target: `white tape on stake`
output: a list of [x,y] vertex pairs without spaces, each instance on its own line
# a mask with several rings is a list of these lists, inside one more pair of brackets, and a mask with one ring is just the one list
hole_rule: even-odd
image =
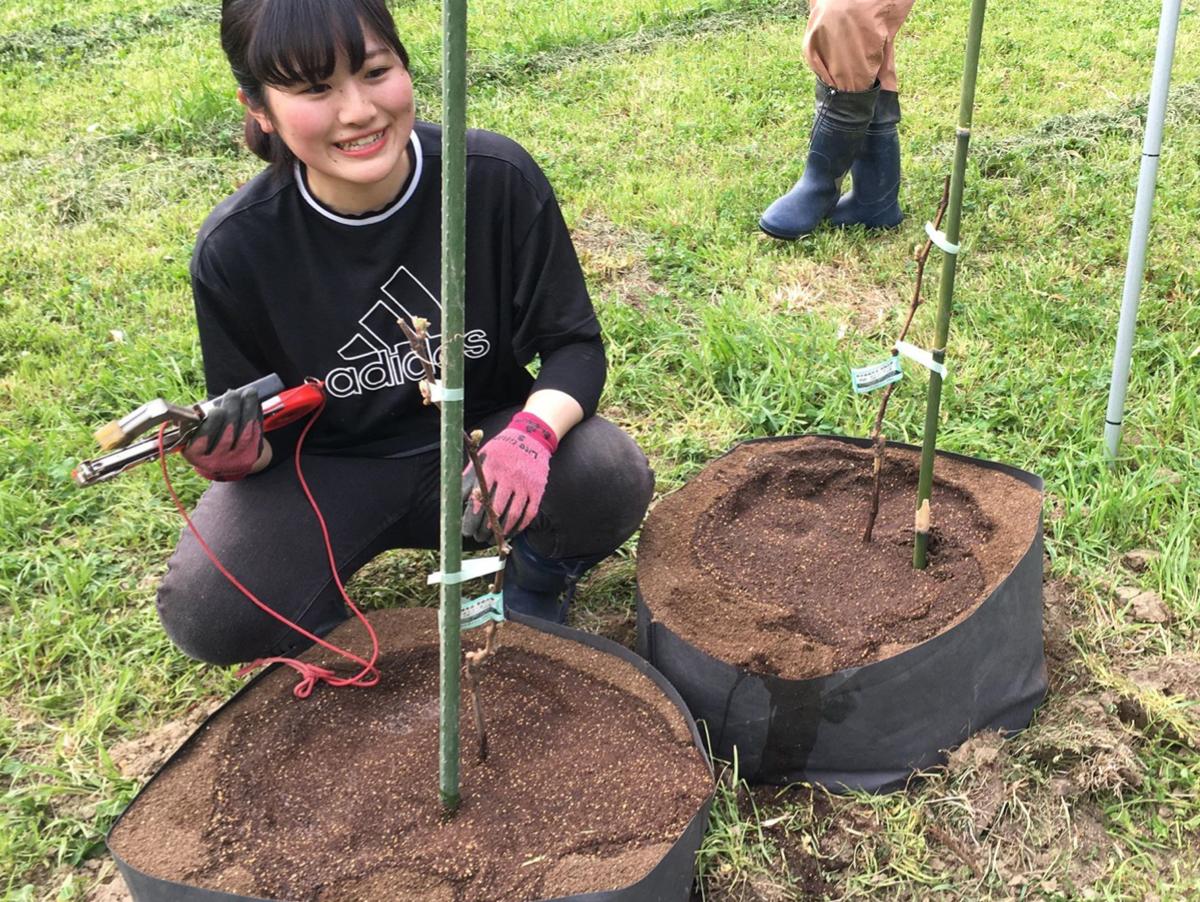
[[437,403],[444,401],[459,401],[463,400],[465,396],[464,389],[445,389],[440,380],[430,383],[430,398],[432,402]]
[[427,577],[427,584],[431,585],[439,583],[454,584],[485,576],[498,571],[503,568],[503,563],[498,556],[464,559],[461,563],[461,569],[458,573],[444,574],[440,571],[436,571]]
[[949,242],[944,232],[939,230],[935,229],[932,223],[927,221],[925,225],[925,230],[933,244],[948,254],[952,254],[956,255],[959,253],[960,245]]
[[945,378],[947,369],[944,363],[940,363],[934,360],[931,352],[917,347],[905,341],[898,341],[895,346],[897,351],[903,356],[921,365]]

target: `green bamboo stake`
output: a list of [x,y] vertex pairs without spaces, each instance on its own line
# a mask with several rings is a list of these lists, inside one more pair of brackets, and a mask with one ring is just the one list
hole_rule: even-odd
[[[939,301],[933,359],[939,365],[944,363],[951,311],[959,241],[963,189],[986,0],[972,0],[962,86],[948,209],[944,234],[951,251],[943,247],[943,263],[939,291]],[[939,372],[931,370],[926,413],[916,509],[913,563],[915,569],[925,569],[927,561],[927,550],[931,520],[929,502],[932,487],[934,458],[943,378]]]
[[441,331],[442,380],[445,391],[441,420],[441,524],[440,546],[442,575],[439,618],[440,646],[440,700],[439,787],[444,812],[451,813],[459,806],[459,727],[461,644],[461,584],[458,579],[462,563],[462,497],[463,399],[464,370],[463,351],[465,279],[466,0],[443,0],[443,96]]

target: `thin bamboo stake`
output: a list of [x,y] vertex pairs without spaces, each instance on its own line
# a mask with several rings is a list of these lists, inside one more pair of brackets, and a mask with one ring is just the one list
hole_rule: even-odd
[[451,813],[459,806],[459,726],[461,647],[461,584],[451,577],[461,572],[462,546],[461,536],[462,496],[461,492],[464,364],[463,349],[465,281],[466,79],[466,0],[443,0],[442,266],[441,277],[443,381],[446,392],[441,418],[441,485],[440,550],[442,574],[439,617],[440,672],[439,789],[444,812]]
[[[939,303],[932,357],[936,364],[944,364],[952,304],[960,230],[963,191],[986,0],[972,0],[961,93],[955,152],[951,177],[950,198],[944,238],[955,250],[943,249],[943,262],[939,292]],[[942,385],[942,374],[931,370],[930,377],[916,508],[913,564],[915,569],[925,569],[927,562],[927,550],[931,524],[930,501]]]

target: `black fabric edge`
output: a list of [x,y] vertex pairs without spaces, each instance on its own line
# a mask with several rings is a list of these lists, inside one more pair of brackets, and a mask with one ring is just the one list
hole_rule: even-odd
[[[705,833],[715,790],[715,786],[671,848],[647,875],[635,884],[619,889],[553,898],[542,902],[651,902],[675,899],[685,902],[689,897],[695,868],[695,858]],[[288,902],[226,893],[150,876],[124,861],[108,844],[108,839],[126,814],[162,772],[191,747],[203,730],[231,704],[281,665],[275,664],[263,670],[205,718],[176,751],[154,772],[113,823],[105,837],[105,843],[135,902],[229,902]],[[696,723],[684,701],[672,684],[645,659],[611,640],[572,628],[517,614],[509,614],[511,620],[613,655],[630,664],[654,683],[679,710],[709,771],[713,776],[713,765]]]
[[[658,651],[660,635],[688,651],[687,676],[693,677],[704,670],[734,674],[736,682],[749,678],[793,688],[798,696],[806,689],[834,683],[871,671],[885,673],[904,666],[905,658],[923,657],[936,652],[937,644],[953,641],[954,634],[998,597],[1017,576],[1031,567],[1040,569],[1043,540],[1043,522],[1039,513],[1037,529],[1029,547],[1010,571],[980,603],[973,612],[957,624],[898,654],[880,661],[804,680],[789,680],[739,668],[712,656],[688,642],[655,618],[639,589],[637,593],[637,649],[654,666],[660,662]],[[760,774],[756,764],[747,776],[748,780],[782,785],[799,781],[818,783],[833,792],[861,791],[886,792],[901,788],[909,782],[917,771],[910,767],[867,771],[806,771],[802,774]],[[1044,481],[1038,476],[1010,465],[939,450],[938,455],[971,465],[1001,472],[1019,480],[1040,492],[1044,490]],[[770,437],[746,440],[738,443],[718,457],[724,457],[743,445],[788,442],[803,437],[829,439],[865,449],[871,447],[871,439],[834,435]],[[1045,699],[1046,687],[1043,679],[1040,691],[1031,702],[1031,711]],[[971,727],[967,735],[997,726],[995,721]],[[892,441],[892,446],[919,451],[919,446]],[[750,760],[761,763],[761,749]],[[713,749],[714,754],[722,743],[719,739]]]

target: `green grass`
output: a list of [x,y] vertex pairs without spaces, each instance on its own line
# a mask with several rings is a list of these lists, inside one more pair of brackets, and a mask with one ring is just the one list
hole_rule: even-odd
[[[1181,23],[1120,467],[1106,468],[1099,450],[1157,18],[1156,5],[1122,0],[1100,7],[1050,0],[1037,7],[993,3],[985,25],[940,446],[1025,467],[1046,478],[1050,575],[1069,587],[1066,661],[1032,731],[1011,743],[998,773],[934,773],[905,794],[832,800],[803,790],[750,792],[725,778],[701,861],[707,895],[718,898],[789,898],[805,887],[847,897],[1182,898],[1200,890],[1194,868],[1199,818],[1194,700],[1131,689],[1130,674],[1157,657],[1194,654],[1200,607],[1200,539],[1192,524],[1200,495],[1200,250],[1195,240],[1200,184],[1200,18],[1186,9]],[[203,388],[185,267],[196,230],[210,208],[259,167],[236,143],[240,119],[209,6],[187,3],[42,1],[0,9],[0,435],[0,886],[7,898],[82,899],[107,826],[138,788],[116,771],[107,750],[235,687],[231,673],[192,664],[173,649],[156,622],[153,593],[178,532],[177,519],[151,467],[84,491],[69,484],[70,466],[92,453],[91,429],[149,397],[199,397]],[[796,178],[811,115],[812,81],[800,54],[804,6],[788,0],[503,0],[473,10],[471,123],[517,137],[546,168],[577,236],[609,344],[611,369],[603,409],[638,437],[668,492],[740,438],[815,430],[865,435],[877,402],[851,393],[846,367],[879,358],[898,329],[913,275],[912,252],[950,166],[966,10],[918,3],[897,46],[904,102],[905,226],[885,236],[830,231],[790,246],[764,240],[753,226],[762,207]],[[1075,722],[1086,736],[1117,737],[1136,762],[1137,784],[1117,779],[1055,796],[1056,781],[1077,780],[1103,754],[1073,755],[1061,737],[1075,698],[1095,698],[1112,723]],[[426,555],[392,554],[370,565],[351,587],[370,606],[429,603]],[[581,594],[577,622],[592,630],[628,629],[634,572],[628,551],[590,577]],[[439,4],[422,0],[394,7],[414,59],[422,114],[437,116]],[[917,441],[923,417],[923,381],[901,383],[889,411],[889,436]],[[1167,626],[1133,623],[1114,589],[1130,583],[1159,592],[1174,616]],[[974,831],[980,788],[994,777],[1007,795],[989,831]],[[1143,546],[1162,553],[1144,574],[1122,569],[1120,553]],[[1117,701],[1132,692],[1150,713],[1144,725],[1119,720]],[[979,874],[936,837],[960,837]],[[913,340],[929,340],[933,311],[921,311]],[[180,473],[185,500],[198,498],[200,479]],[[616,246],[593,247],[595,235],[616,236]]]

